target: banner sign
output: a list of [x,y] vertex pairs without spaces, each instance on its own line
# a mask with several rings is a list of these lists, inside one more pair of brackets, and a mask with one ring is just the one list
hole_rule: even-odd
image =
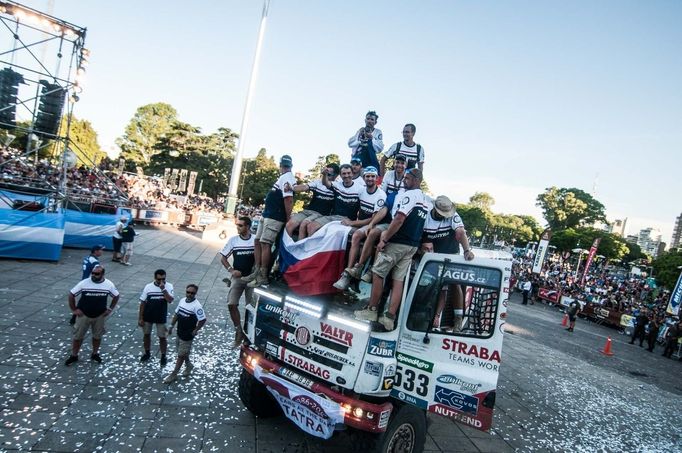
[[180,172],[178,188],[178,192],[184,192],[186,188],[186,185],[188,172],[186,169],[182,169]]
[[595,238],[595,239],[590,249],[586,264],[583,273],[580,284],[580,286],[584,286],[585,282],[589,269],[596,254],[599,245],[602,238]]
[[179,170],[180,169],[174,168],[173,167],[171,174],[168,186],[173,192],[176,188],[177,186],[177,181]]
[[164,171],[163,181],[164,185],[168,185],[169,180],[171,173],[171,168],[165,168]]
[[120,176],[123,172],[125,165],[125,159],[123,158],[119,158],[119,161],[117,171]]
[[666,312],[678,317],[680,304],[682,301],[682,272],[678,278],[678,279],[674,289],[671,295],[669,303]]
[[561,292],[557,290],[546,288],[539,288],[538,296],[543,299],[556,304],[559,303],[561,296]]
[[195,185],[198,172],[194,171],[193,171],[189,173],[189,180],[187,188],[187,195],[191,196],[192,195],[194,194]]
[[542,267],[547,251],[549,243],[552,233],[548,227],[543,233],[540,240],[535,256],[533,264],[532,272],[536,274],[540,274]]

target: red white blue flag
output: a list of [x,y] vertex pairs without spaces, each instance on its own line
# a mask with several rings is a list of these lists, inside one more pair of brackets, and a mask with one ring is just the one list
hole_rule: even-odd
[[333,222],[326,225],[309,238],[302,239],[296,242],[284,230],[280,252],[280,271],[291,290],[299,296],[309,296],[334,293],[339,291],[332,286],[339,278],[344,269],[347,243],[351,227],[341,225],[339,222]]

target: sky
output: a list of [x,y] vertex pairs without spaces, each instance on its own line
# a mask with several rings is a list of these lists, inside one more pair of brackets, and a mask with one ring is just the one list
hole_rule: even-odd
[[[276,156],[291,154],[295,171],[307,171],[320,155],[334,153],[349,158],[348,138],[362,125],[366,111],[377,110],[386,146],[401,140],[402,125],[413,122],[418,127],[415,139],[426,150],[425,177],[432,191],[464,204],[475,191],[489,192],[495,199],[494,212],[542,216],[534,200],[547,186],[578,187],[605,204],[609,220],[628,218],[627,233],[635,235],[640,228],[657,227],[669,243],[675,218],[682,213],[682,51],[682,1],[588,1],[359,1],[271,0],[270,8],[248,132],[244,138],[245,157],[253,157],[262,146]],[[74,109],[75,116],[91,121],[104,149],[110,150],[139,106],[154,102],[168,102],[177,109],[180,119],[210,133],[223,126],[239,132],[263,4],[261,0],[183,1],[96,1],[52,0],[54,16],[87,28],[85,44],[92,51],[84,91]],[[48,12],[48,0],[24,1],[25,5]],[[0,29],[0,41],[11,48],[12,34]]]

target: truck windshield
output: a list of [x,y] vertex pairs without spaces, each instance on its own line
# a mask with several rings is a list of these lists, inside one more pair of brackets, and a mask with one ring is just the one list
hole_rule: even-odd
[[489,338],[494,332],[502,278],[500,269],[488,268],[466,264],[431,261],[426,264],[417,284],[406,326],[409,330],[421,332],[436,332],[470,337]]

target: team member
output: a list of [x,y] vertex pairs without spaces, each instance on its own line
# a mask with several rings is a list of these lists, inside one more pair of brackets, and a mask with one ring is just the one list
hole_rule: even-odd
[[574,331],[577,315],[581,309],[580,304],[577,299],[573,299],[567,308],[566,313],[568,314],[570,323],[568,328],[566,330],[570,332]]
[[646,336],[646,326],[649,322],[649,318],[647,312],[647,308],[643,307],[635,319],[635,328],[631,339],[630,344],[634,344],[634,342],[639,338],[639,346],[643,348],[643,342]]
[[[231,277],[231,283],[228,295],[228,310],[235,329],[235,337],[232,347],[235,348],[241,344],[245,336],[241,326],[240,314],[238,309],[238,305],[242,294],[245,294],[246,304],[253,304],[253,288],[249,288],[243,280],[242,276],[249,275],[252,271],[254,264],[254,236],[250,233],[251,219],[247,216],[243,216],[238,218],[236,223],[238,235],[229,239],[221,251],[221,262]],[[232,266],[227,260],[232,256]]]
[[405,155],[401,154],[397,154],[394,159],[393,169],[386,172],[381,183],[381,187],[387,194],[396,193],[403,189],[403,179],[406,169],[407,159]]
[[[102,245],[96,245],[91,248],[90,254],[83,259],[82,264],[82,273],[81,280],[89,278],[93,268],[100,264],[99,259],[101,256],[105,247]],[[69,323],[74,326],[76,320],[76,316],[72,314]]]
[[133,254],[133,243],[134,239],[137,234],[133,226],[131,222],[125,225],[121,232],[121,247],[122,255],[120,263],[126,266],[131,266],[130,260]]
[[[90,277],[79,282],[75,287],[70,290],[68,297],[68,303],[71,310],[77,317],[73,335],[71,355],[65,360],[65,365],[68,366],[78,361],[78,354],[82,345],[83,338],[90,328],[92,332],[92,347],[91,360],[100,363],[102,362],[99,352],[102,337],[105,331],[105,320],[112,312],[119,300],[119,293],[114,284],[109,280],[104,278],[105,270],[101,265],[97,265],[92,270]],[[111,296],[111,303],[107,308],[107,300]],[[80,297],[77,304],[76,297]]]
[[122,239],[121,233],[123,229],[127,224],[127,217],[122,215],[117,223],[116,223],[114,232],[112,237],[113,245],[113,252],[112,261],[116,262],[120,261],[122,257],[121,253]]
[[159,340],[159,346],[161,354],[160,363],[162,367],[166,365],[167,361],[166,355],[167,349],[167,330],[166,325],[167,319],[168,305],[173,302],[174,298],[173,285],[166,281],[166,270],[159,269],[154,272],[154,281],[145,286],[139,298],[140,302],[138,314],[138,325],[143,328],[143,342],[144,352],[139,361],[144,362],[149,360],[151,356],[150,350],[151,344],[151,333],[154,326]]
[[407,170],[404,178],[405,190],[401,197],[392,221],[387,230],[381,233],[376,261],[372,269],[373,277],[369,306],[354,313],[357,319],[376,321],[378,316],[377,308],[383,291],[384,280],[392,270],[392,288],[390,305],[386,313],[379,318],[379,322],[388,330],[393,330],[396,314],[400,306],[404,280],[409,270],[412,258],[420,243],[426,216],[426,199],[420,188],[422,177],[421,171],[417,169]]
[[[464,258],[468,261],[474,259],[474,254],[471,250],[464,226],[451,200],[446,196],[438,196],[435,201],[426,218],[420,251],[427,253],[431,252],[449,254],[459,254],[459,246],[462,245]],[[464,300],[461,286],[457,284],[448,285],[447,294],[447,302],[452,304],[454,316],[453,325],[453,331],[461,331],[464,313]],[[436,320],[439,321],[446,303],[445,293],[441,292],[436,313]],[[433,323],[438,326],[438,321]]]
[[352,180],[352,175],[351,166],[347,164],[343,164],[340,168],[340,182],[338,179],[333,181],[325,174],[322,179],[322,183],[334,192],[334,205],[332,215],[321,217],[309,223],[307,230],[307,235],[311,236],[323,226],[333,221],[356,220],[358,214],[360,193],[365,187]]
[[352,149],[351,158],[358,157],[361,159],[361,167],[373,166],[378,167],[379,163],[376,155],[383,151],[384,147],[383,139],[381,130],[375,127],[378,117],[376,111],[368,111],[365,117],[365,127],[360,128],[348,141],[348,146]]
[[268,275],[271,263],[272,246],[285,225],[290,220],[293,204],[293,186],[297,183],[291,171],[293,161],[289,155],[283,155],[280,161],[280,175],[267,195],[265,201],[265,208],[262,215],[263,219],[259,224],[255,239],[254,255],[255,259],[255,266],[253,272],[244,278],[249,287],[254,288],[263,284],[268,284],[269,280]]
[[172,319],[169,334],[171,334],[176,323],[178,324],[177,335],[177,358],[174,370],[162,381],[167,384],[171,383],[177,379],[179,372],[184,362],[185,366],[183,377],[189,377],[193,368],[190,358],[191,349],[194,339],[206,322],[206,317],[202,306],[196,298],[198,290],[198,285],[191,284],[186,287],[186,297],[180,300]]
[[[312,191],[312,198],[308,205],[303,211],[293,214],[286,225],[286,231],[292,239],[298,229],[298,239],[304,239],[307,235],[307,225],[312,221],[323,216],[330,215],[332,211],[334,203],[334,192],[323,184],[321,179],[307,183],[294,185],[293,190],[295,193],[308,191]],[[326,165],[323,171],[327,174],[329,179],[333,181],[339,173],[339,166],[335,163],[331,163]]]
[[408,169],[418,167],[423,173],[424,159],[424,150],[422,146],[414,141],[414,136],[416,132],[416,125],[409,123],[404,126],[402,134],[403,136],[403,141],[392,145],[384,155],[381,160],[381,170],[382,175],[385,169],[385,164],[387,159],[401,153],[406,156],[407,160],[406,164]]
[[363,165],[362,160],[358,157],[353,157],[350,162],[351,169],[352,175],[352,180],[356,183],[361,184],[359,185],[364,185],[363,170]]

